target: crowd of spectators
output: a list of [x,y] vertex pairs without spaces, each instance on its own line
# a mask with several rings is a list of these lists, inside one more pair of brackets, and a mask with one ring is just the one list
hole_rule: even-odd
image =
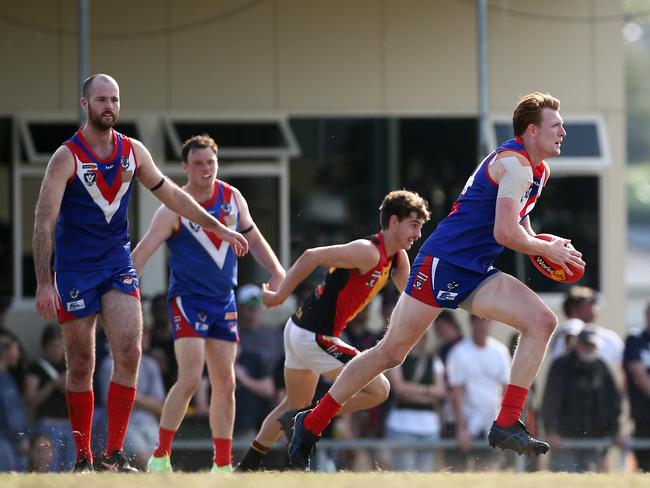
[[[432,448],[401,449],[390,452],[372,450],[360,457],[358,451],[340,450],[328,460],[329,469],[362,469],[366,468],[405,471],[509,469],[514,463],[507,455],[484,448],[486,434],[495,417],[510,371],[510,356],[518,338],[513,336],[510,350],[491,336],[493,322],[471,315],[463,325],[459,314],[444,311],[402,364],[387,373],[392,388],[389,401],[368,411],[342,416],[324,435],[340,438],[382,438],[407,441],[431,441]],[[650,302],[646,308],[645,329],[630,331],[624,341],[608,328],[598,324],[598,294],[590,288],[575,286],[568,290],[564,302],[564,317],[550,344],[545,372],[534,386],[524,414],[530,429],[547,439],[552,448],[549,457],[527,463],[525,468],[575,472],[610,470],[607,453],[611,446],[618,446],[624,451],[629,439],[650,439]],[[5,309],[0,310],[0,471],[70,472],[75,460],[73,436],[69,426],[65,396],[65,360],[60,326],[50,323],[42,331],[39,353],[28,359],[17,336],[1,323],[8,301],[3,301]],[[266,415],[282,397],[282,333],[280,324],[265,324],[260,288],[250,283],[237,289],[240,342],[235,368],[237,382],[235,440],[249,441]],[[136,402],[125,441],[125,452],[137,467],[143,468],[156,443],[159,417],[166,393],[175,380],[176,368],[164,294],[149,301],[150,318],[145,326]],[[97,327],[96,409],[104,408],[112,363],[101,328]],[[361,314],[346,328],[344,340],[361,351],[379,342],[383,332],[368,327],[368,314]],[[210,384],[206,381],[194,397],[189,413],[197,417],[206,416]],[[390,287],[382,296],[382,320],[386,323],[399,294]],[[650,449],[635,449],[633,458],[635,470],[650,471]],[[95,424],[93,446],[99,449],[104,442],[106,426]],[[439,439],[454,440],[454,449],[438,449],[435,444]],[[272,468],[283,469],[285,460],[281,455],[269,459]],[[596,439],[608,439],[607,443],[579,443]]]

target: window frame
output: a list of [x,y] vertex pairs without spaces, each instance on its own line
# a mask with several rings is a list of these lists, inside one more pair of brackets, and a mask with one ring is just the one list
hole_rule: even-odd
[[228,159],[279,159],[296,157],[300,155],[300,148],[289,124],[287,116],[275,114],[253,114],[249,115],[223,114],[215,115],[179,113],[162,117],[164,135],[171,146],[179,162],[183,159],[181,151],[182,143],[175,126],[175,122],[186,123],[228,123],[245,125],[247,123],[255,124],[264,123],[276,123],[285,143],[284,147],[235,147],[219,146],[219,154],[221,158]]

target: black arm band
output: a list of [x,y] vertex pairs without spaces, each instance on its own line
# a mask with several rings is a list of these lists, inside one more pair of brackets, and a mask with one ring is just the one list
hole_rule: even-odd
[[240,235],[241,233],[242,235],[247,233],[254,229],[255,225],[253,223],[251,226],[245,229],[240,231]]
[[160,188],[165,183],[166,179],[166,177],[162,177],[158,184],[157,184],[153,187],[149,189],[152,192],[154,192]]

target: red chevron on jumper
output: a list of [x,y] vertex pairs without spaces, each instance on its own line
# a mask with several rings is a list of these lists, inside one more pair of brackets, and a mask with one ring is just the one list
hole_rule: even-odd
[[96,178],[97,187],[98,187],[102,195],[110,205],[114,201],[123,183],[122,178],[122,174],[124,170],[123,166],[117,162],[118,167],[111,184],[108,184],[104,175],[99,169],[94,171]]

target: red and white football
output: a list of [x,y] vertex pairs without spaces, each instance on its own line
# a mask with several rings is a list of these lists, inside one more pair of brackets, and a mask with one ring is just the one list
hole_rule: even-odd
[[[529,257],[534,266],[545,276],[555,281],[565,283],[573,283],[579,280],[584,275],[584,270],[572,266],[568,266],[573,273],[573,276],[568,276],[562,267],[541,255],[530,255]],[[546,234],[538,234],[534,237],[547,241],[551,241],[553,236]]]

